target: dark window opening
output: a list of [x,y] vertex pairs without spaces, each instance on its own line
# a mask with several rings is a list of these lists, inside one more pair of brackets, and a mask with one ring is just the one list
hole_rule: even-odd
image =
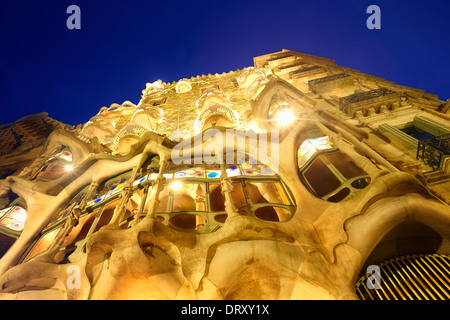
[[328,194],[333,191],[340,186],[341,182],[337,178],[325,164],[320,158],[319,158],[314,161],[308,169],[303,174],[306,179],[309,183],[316,194],[320,198]]
[[319,198],[332,202],[338,202],[348,200],[361,190],[368,186],[370,182],[370,178],[365,171],[358,167],[348,155],[338,150],[331,150],[324,152],[317,152],[312,156],[310,161],[304,166],[300,170],[302,180],[311,192]]
[[400,130],[416,139],[420,140],[427,139],[435,137],[429,133],[422,130],[414,126],[411,126],[406,128],[400,129]]
[[16,238],[12,237],[2,233],[0,233],[0,258],[4,256],[4,255],[14,243],[16,240]]

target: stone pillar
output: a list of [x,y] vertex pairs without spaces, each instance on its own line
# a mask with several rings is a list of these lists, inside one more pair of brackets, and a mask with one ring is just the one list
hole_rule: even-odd
[[232,216],[236,216],[237,214],[236,208],[233,200],[231,196],[231,193],[234,189],[231,180],[227,175],[226,170],[226,165],[224,164],[220,164],[221,174],[220,180],[221,182],[221,193],[224,195],[225,199],[225,210],[228,215],[228,218],[231,218]]

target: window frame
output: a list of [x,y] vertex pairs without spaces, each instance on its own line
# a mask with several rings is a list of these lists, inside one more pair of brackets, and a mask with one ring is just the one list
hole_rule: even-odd
[[[53,179],[49,179],[44,176],[49,173],[53,168],[59,164],[65,165],[65,166],[73,164],[73,154],[69,147],[63,146],[60,148],[55,150],[51,155],[39,168],[32,176],[29,180],[36,182],[42,181],[43,182],[48,182],[55,181],[62,178],[66,174],[64,173],[58,177]],[[71,155],[72,160],[70,161],[64,159],[58,155],[67,150]]]
[[[209,185],[212,184],[221,186],[221,181],[220,176],[213,178],[208,178],[206,174],[207,169],[205,164],[202,164],[206,173],[203,177],[181,177],[175,178],[175,172],[169,173],[173,178],[167,178],[163,186],[169,186],[170,183],[176,180],[186,184],[203,184],[205,192],[205,211],[173,211],[174,189],[169,191],[167,207],[165,212],[156,214],[156,218],[165,218],[162,222],[164,225],[174,230],[199,234],[204,234],[214,232],[221,228],[225,222],[222,223],[215,219],[216,216],[226,214],[226,210],[220,211],[211,211],[210,194]],[[262,207],[280,207],[288,210],[290,214],[289,218],[277,223],[283,223],[289,221],[295,213],[296,207],[293,195],[287,186],[278,175],[245,175],[242,169],[238,163],[240,175],[228,178],[233,182],[239,181],[243,187],[246,205],[235,209],[238,211],[246,210],[247,214],[259,220],[268,222],[268,220],[258,218],[255,214],[256,210]],[[261,182],[273,182],[278,183],[289,204],[273,203],[259,203],[253,204],[247,189],[246,181]],[[80,219],[98,210],[90,227],[84,238],[60,248],[58,253],[66,251],[72,248],[84,247],[86,242],[95,231],[98,224],[106,207],[112,203],[122,198],[122,192],[118,192],[108,197],[103,199],[97,203],[92,203],[93,198],[88,200],[89,205],[84,208],[80,215]],[[206,219],[206,225],[195,230],[188,230],[177,228],[170,224],[170,219],[180,214],[186,214],[199,215]],[[153,170],[149,169],[137,178],[133,184],[133,194],[142,190],[142,198],[138,208],[144,209],[149,200],[148,193],[155,180],[151,176]],[[63,228],[69,216],[67,216],[62,219],[44,228],[34,242],[25,252],[19,262],[20,263],[28,260],[28,257],[40,240],[50,233],[58,229]],[[143,210],[139,216],[135,214],[119,222],[120,227],[128,224],[127,228],[129,228],[148,214]],[[105,179],[103,183],[105,184],[116,178],[132,172],[129,170],[110,178]],[[80,190],[76,195],[90,187],[89,184],[79,189]],[[45,253],[48,249],[35,255],[35,256]],[[71,255],[76,249],[62,260],[63,261]],[[145,175],[147,178],[138,184]],[[59,211],[60,214],[68,205],[68,203],[64,208]],[[193,164],[193,166],[198,166],[198,164]],[[97,198],[98,193],[94,198]]]
[[[355,196],[358,192],[366,187],[370,184],[370,177],[367,173],[364,175],[358,175],[354,177],[350,178],[345,178],[345,177],[330,160],[326,157],[328,154],[332,154],[340,152],[344,154],[348,157],[346,153],[341,150],[337,148],[319,150],[313,155],[309,158],[307,162],[303,165],[301,169],[298,168],[300,175],[301,180],[310,192],[315,196],[320,199],[327,201],[334,202],[329,200],[331,198],[343,190],[343,189],[348,188],[350,191],[345,197],[335,202],[343,202],[348,200]],[[309,181],[307,177],[305,177],[305,173],[313,164],[319,158],[339,181],[340,185],[330,192],[320,197]],[[355,181],[360,179],[369,179],[366,186],[364,188],[360,189],[353,187],[352,185]]]

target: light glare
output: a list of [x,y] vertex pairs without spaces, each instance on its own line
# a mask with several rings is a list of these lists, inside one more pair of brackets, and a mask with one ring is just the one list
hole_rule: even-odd
[[294,119],[294,116],[292,111],[288,109],[287,109],[280,111],[280,112],[277,117],[277,121],[280,126],[286,126],[290,124],[291,124]]
[[174,190],[178,190],[182,187],[182,183],[180,181],[176,181],[171,184],[171,188]]

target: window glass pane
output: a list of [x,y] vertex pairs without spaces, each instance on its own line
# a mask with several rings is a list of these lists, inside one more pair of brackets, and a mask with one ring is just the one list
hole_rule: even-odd
[[[142,189],[135,191],[128,202],[126,214],[124,215],[124,219],[126,219],[130,216],[136,214],[139,209],[141,205],[141,203],[145,200],[143,199],[144,195],[144,188],[143,187]],[[150,191],[151,190],[150,186],[148,186]]]
[[41,168],[34,176],[31,180],[34,180],[42,177],[48,180],[54,180],[59,178],[67,172],[66,167],[68,163],[72,162],[73,158],[72,159],[72,154],[68,148],[64,147],[65,148],[56,151],[49,157]]
[[348,188],[343,188],[343,189],[339,191],[339,192],[332,196],[327,199],[328,201],[333,202],[339,202],[345,198],[350,192],[350,189]]
[[[225,211],[225,196],[221,193],[221,184],[209,184],[209,193],[210,207],[212,212]],[[234,189],[231,193],[231,197],[233,201],[236,208],[239,208],[247,205],[247,203],[243,190],[241,182],[237,181],[232,183],[233,189]]]
[[97,214],[98,210],[80,217],[79,224],[70,231],[69,235],[65,239],[62,247],[71,246],[63,251],[58,252],[55,256],[55,261],[58,263],[62,261],[69,256],[77,249],[80,244],[77,244],[79,241],[84,240],[87,236],[91,228]]
[[279,207],[265,206],[259,208],[255,210],[255,216],[262,220],[278,222],[279,221],[283,221],[289,218],[291,215],[290,211],[284,208]]
[[290,204],[288,199],[284,193],[279,182],[247,182],[247,187],[252,203],[271,203],[284,204],[288,205]]
[[120,204],[121,200],[121,198],[120,198],[108,204],[106,204],[103,210],[94,230],[94,232],[98,231],[100,228],[108,224],[110,221],[114,213],[115,208]]
[[220,184],[209,184],[209,195],[210,205],[211,211],[215,212],[220,211],[225,211],[225,204],[224,206],[225,199],[224,195],[221,192],[221,188]]
[[216,178],[220,178],[221,174],[220,165],[216,164],[208,164],[210,165],[205,165],[206,173],[206,177],[209,178],[213,179]]
[[0,218],[4,216],[11,208],[12,207],[10,207],[0,210]]
[[0,223],[0,225],[8,228],[15,231],[21,231],[23,230],[27,215],[26,210],[18,206],[14,206],[1,218]]
[[0,234],[0,258],[5,254],[14,243],[16,240],[16,238],[8,236],[8,235],[1,233]]
[[255,164],[243,163],[241,166],[243,174],[247,176],[258,176],[271,175],[275,175],[275,172],[270,168],[265,165],[261,164]]
[[217,222],[221,223],[225,223],[226,220],[228,215],[226,214],[218,214],[214,216],[214,218]]
[[61,159],[68,162],[72,162],[73,158],[70,149],[64,147],[62,151],[57,151],[46,161],[50,161],[56,159]]
[[42,236],[28,255],[25,261],[25,262],[29,260],[33,257],[40,253],[47,251],[52,243],[57,234],[61,228],[62,227],[59,227]]
[[151,174],[153,173],[157,175],[159,170],[159,169],[155,167],[155,162],[157,162],[156,157],[155,157],[150,160],[147,160],[144,164],[138,171],[136,175],[135,180],[133,184],[133,186],[140,184],[144,182],[148,179],[151,179]]
[[73,243],[75,243],[81,240],[85,239],[91,227],[98,212],[98,210],[96,210],[92,212],[81,217],[80,217],[78,225],[74,227],[64,241],[63,246],[67,246]]
[[167,171],[166,173],[166,170],[163,174],[163,176],[167,179],[173,179],[174,174],[172,173],[174,172]]
[[[164,185],[164,186],[159,195],[159,204],[157,209],[157,213],[162,213],[167,212],[167,207],[169,200],[170,189],[169,185]],[[145,206],[143,210],[143,214],[147,214],[148,213],[148,209],[153,197],[154,193],[152,188],[150,188],[148,192],[148,196],[146,200]]]
[[88,205],[91,205],[95,203],[98,203],[104,200],[121,191],[130,178],[131,174],[131,171],[129,171],[112,178],[101,184],[96,195],[92,198]]
[[183,211],[205,211],[205,188],[204,184],[189,184],[181,182],[180,186],[173,190],[173,205],[172,212]]
[[123,188],[125,186],[126,182],[127,179],[123,179],[126,181],[122,181],[116,184],[112,185],[110,191],[105,195],[105,199],[110,197],[114,195],[115,194],[119,193]]
[[428,139],[434,137],[429,133],[424,131],[418,128],[413,125],[409,127],[401,129],[400,130],[413,137],[419,140]]
[[230,165],[226,170],[228,178],[229,177],[240,176],[242,175],[240,169],[238,165]]
[[46,171],[50,166],[52,164],[47,164],[41,168],[36,174],[32,180],[34,180],[40,178]]
[[344,153],[340,152],[334,152],[336,153],[327,154],[325,155],[328,160],[336,167],[344,177],[348,179],[359,176],[368,174],[365,172],[354,163],[351,158]]
[[237,209],[247,205],[247,201],[245,197],[244,192],[242,185],[243,184],[239,181],[232,183],[233,189],[232,193],[231,191],[231,196],[233,201],[236,208]]
[[141,177],[137,177],[133,183],[133,187],[137,185],[141,184],[147,180],[147,176],[143,176]]
[[356,189],[362,189],[366,187],[370,182],[370,177],[365,177],[367,178],[361,178],[354,180],[351,184],[352,187]]
[[175,169],[175,173],[174,177],[177,178],[183,178],[187,177],[198,178],[204,178],[205,176],[205,171],[203,165],[181,165]]
[[[167,212],[168,208],[167,209],[168,204],[169,194],[170,193],[169,186],[167,185],[165,185],[163,189],[161,191],[159,195],[159,205],[157,211],[158,213],[163,212]],[[147,201],[150,202],[150,200]]]
[[327,194],[331,192],[340,186],[340,182],[337,178],[331,171],[324,163],[320,158],[316,158],[311,165],[303,174],[303,175],[316,193],[318,197],[322,197]]
[[173,217],[169,220],[169,223],[174,227],[179,229],[190,230],[194,230],[198,229],[202,227],[207,223],[206,219],[202,216],[194,214],[180,214]]
[[303,142],[299,148],[297,153],[298,159],[298,168],[302,168],[306,163],[317,151],[322,150],[329,149],[333,148],[333,146],[327,135],[323,137],[315,138],[308,139]]
[[48,180],[55,180],[61,177],[67,172],[66,168],[66,164],[58,160],[55,160],[50,166],[42,176],[44,178]]

